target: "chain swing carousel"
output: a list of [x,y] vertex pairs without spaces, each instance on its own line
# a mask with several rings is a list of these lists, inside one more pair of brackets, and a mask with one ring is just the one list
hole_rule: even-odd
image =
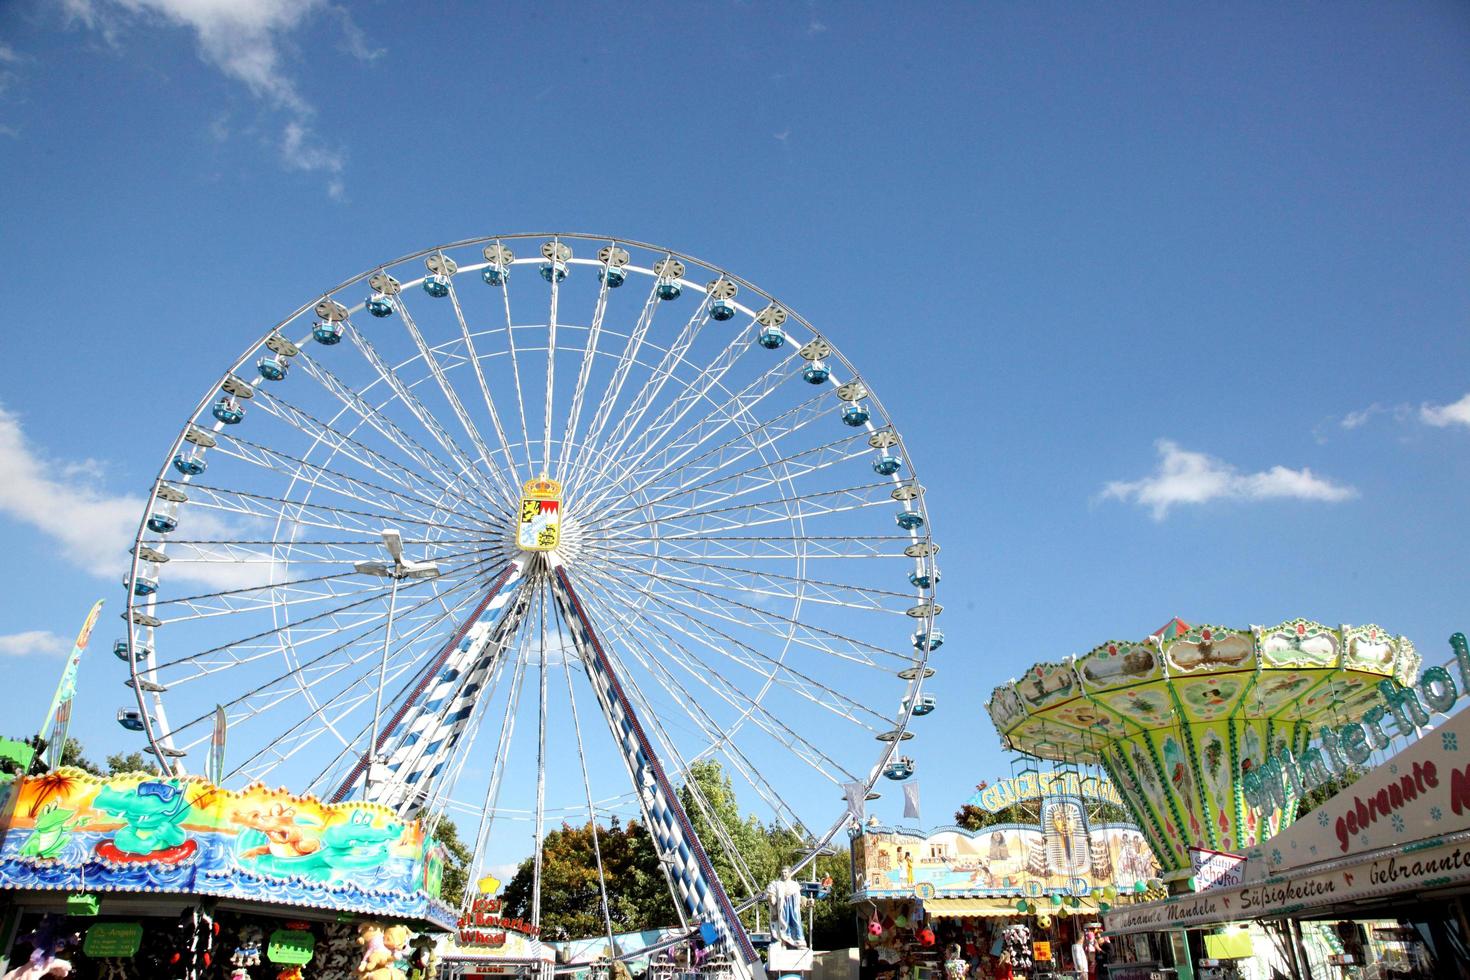
[[[1019,679],[996,688],[987,708],[1006,746],[1043,759],[1099,765],[1110,775],[1163,869],[1157,886],[1135,885],[1142,898],[1187,893],[1206,885],[1195,876],[1212,857],[1238,859],[1238,854],[1282,831],[1296,816],[1298,797],[1289,779],[1274,804],[1265,806],[1248,789],[1254,779],[1278,766],[1284,751],[1323,776],[1337,775],[1311,743],[1318,733],[1381,715],[1379,682],[1414,683],[1421,661],[1411,642],[1373,625],[1332,627],[1299,618],[1271,627],[1192,626],[1176,618],[1141,641],[1108,641],[1082,656],[1035,664]],[[1184,954],[1180,939],[1148,951],[1156,966]],[[1374,746],[1353,746],[1352,763],[1366,763]]]

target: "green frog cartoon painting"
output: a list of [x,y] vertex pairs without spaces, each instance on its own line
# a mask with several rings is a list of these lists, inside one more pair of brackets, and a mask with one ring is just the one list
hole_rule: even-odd
[[85,821],[85,817],[76,817],[74,810],[62,808],[58,803],[52,803],[42,808],[36,817],[34,828],[19,851],[22,856],[48,860],[54,859],[61,855],[71,838],[72,831]]

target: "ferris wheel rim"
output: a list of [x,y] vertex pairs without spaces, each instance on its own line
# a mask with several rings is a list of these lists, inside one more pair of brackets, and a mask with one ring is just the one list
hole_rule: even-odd
[[[876,426],[870,421],[863,431],[868,433],[887,428],[894,440],[886,445],[895,447],[906,462],[910,473],[902,481],[921,487],[917,467],[907,450],[902,434],[877,394],[846,356],[806,319],[757,286],[719,266],[664,247],[627,239],[581,233],[548,233],[524,232],[467,239],[420,250],[390,261],[378,264],[323,293],[323,297],[332,297],[366,280],[379,271],[396,267],[424,257],[483,244],[532,239],[587,241],[625,245],[681,259],[737,284],[785,311],[794,322],[828,345],[830,351],[823,358],[842,367],[845,378],[862,386],[864,400],[871,403],[882,423]],[[148,537],[147,520],[158,502],[161,489],[174,481],[170,481],[170,457],[182,447],[200,415],[208,409],[221,385],[216,384],[208,388],[171,444],[150,489],[136,533],[128,577],[130,582],[138,575],[143,559],[141,553]],[[152,603],[139,603],[130,588],[124,618],[127,623],[128,665],[138,704],[150,746],[167,769],[172,763],[165,761],[167,744],[161,746],[154,738],[151,706],[167,724],[162,693],[145,691],[139,659],[135,651],[135,626],[132,617],[135,608],[152,607]],[[896,721],[898,732],[906,730],[913,716],[918,693],[922,687],[931,652],[927,646],[917,649],[910,661],[920,669],[912,679],[907,679],[904,707]],[[312,310],[318,300],[311,300],[269,329],[241,353],[219,380],[221,384],[240,370],[270,337]],[[844,811],[800,860],[800,866],[810,863],[848,821],[851,817]],[[897,750],[900,740],[894,739],[863,779],[865,795],[875,785]],[[911,507],[923,516],[922,533],[907,536],[926,542],[933,542],[925,497],[920,493],[911,500]],[[922,589],[929,603],[937,609],[938,584],[937,580]],[[918,620],[927,629],[933,629],[935,613],[930,612]],[[567,259],[574,264],[597,265],[595,261],[578,257]],[[511,445],[528,447],[534,435],[526,430],[524,440]],[[651,275],[649,270],[630,265],[627,270]],[[469,463],[489,463],[484,457],[471,457]],[[460,272],[473,271],[477,266],[467,263]],[[752,895],[742,908],[757,900]],[[571,446],[575,441],[568,439],[563,445]],[[536,260],[517,258],[517,263]],[[509,335],[511,327],[508,323],[504,328]],[[442,495],[435,504],[443,504]]]

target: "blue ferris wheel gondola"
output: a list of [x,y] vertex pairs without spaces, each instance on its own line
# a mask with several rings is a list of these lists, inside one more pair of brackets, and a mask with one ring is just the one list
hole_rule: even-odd
[[906,780],[913,776],[916,769],[915,761],[910,757],[902,756],[897,759],[891,761],[884,767],[884,776],[891,780],[899,781]]

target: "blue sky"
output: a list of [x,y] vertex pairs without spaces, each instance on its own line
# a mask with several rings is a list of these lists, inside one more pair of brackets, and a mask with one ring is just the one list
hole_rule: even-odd
[[[940,822],[978,782],[1010,771],[982,707],[992,687],[1031,663],[1146,634],[1173,616],[1230,625],[1271,624],[1298,614],[1331,623],[1378,621],[1441,660],[1451,631],[1466,628],[1466,483],[1470,478],[1470,113],[1470,9],[1462,4],[986,4],[916,7],[820,4],[440,6],[174,0],[74,0],[0,7],[0,263],[8,277],[0,399],[0,520],[12,566],[0,607],[0,657],[34,696],[18,710],[38,723],[62,650],[94,597],[121,608],[123,560],[149,484],[193,405],[247,344],[309,296],[383,260],[441,242],[498,232],[580,230],[656,242],[727,266],[778,296],[839,341],[904,431],[944,553],[941,707],[915,742],[927,822]],[[123,695],[121,666],[103,654],[84,671],[79,730],[97,755],[126,744],[110,717]]]

